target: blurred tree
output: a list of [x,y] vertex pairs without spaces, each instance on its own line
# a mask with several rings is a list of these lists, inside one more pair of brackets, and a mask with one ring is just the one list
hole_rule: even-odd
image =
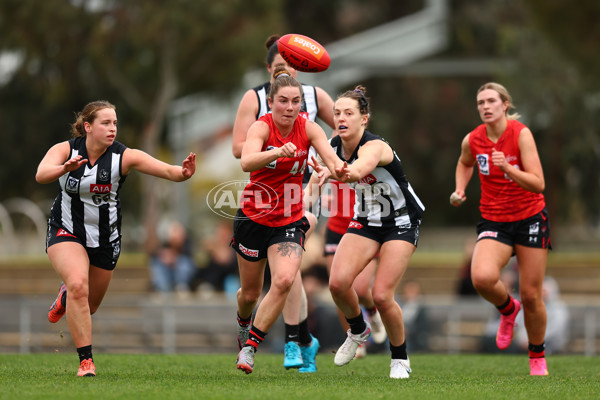
[[[4,197],[32,193],[39,198],[50,192],[39,187],[32,178],[38,162],[51,144],[67,139],[66,132],[75,112],[89,101],[104,98],[116,104],[122,127],[119,132],[119,139],[128,145],[137,147],[156,155],[170,104],[176,97],[200,91],[224,94],[238,87],[248,64],[258,64],[262,60],[264,38],[279,28],[280,4],[277,0],[254,0],[250,8],[244,0],[173,0],[167,4],[157,0],[146,1],[124,0],[105,1],[65,0],[3,0],[0,4],[0,51],[16,51],[23,59],[12,77],[0,89],[1,124],[8,128],[3,132],[4,146],[0,147],[0,156],[11,168],[3,168],[0,177]],[[143,220],[153,233],[157,215],[152,180],[142,176],[142,200]],[[25,148],[29,157],[22,157],[22,152],[14,150]],[[21,180],[22,185],[11,185],[15,179]]]
[[600,18],[600,4],[589,0],[579,3],[577,7],[565,6],[563,2],[529,0],[524,3],[514,4],[511,15],[506,15],[512,22],[500,28],[499,41],[501,50],[506,54],[512,54],[517,62],[516,69],[502,74],[513,88],[513,95],[537,138],[546,176],[546,194],[549,199],[549,210],[558,224],[594,227],[600,226],[600,136],[597,131],[600,124],[600,80],[596,72],[600,66],[600,56],[593,50],[600,30],[597,22]]
[[[530,12],[528,15],[534,23],[552,43],[558,47],[561,53],[565,54],[569,59],[576,63],[582,72],[588,75],[597,76],[600,65],[600,55],[597,51],[600,34],[600,2],[593,0],[583,0],[574,5],[566,5],[564,1],[558,0],[526,0],[525,3]],[[596,80],[596,84],[600,84],[600,80]]]
[[293,32],[308,35],[325,44],[394,20],[417,11],[423,7],[425,0],[406,0],[402,1],[392,0],[371,0],[367,2],[360,0],[339,0],[317,1],[285,1],[284,14],[287,20],[288,29]]
[[[162,137],[165,113],[172,98],[200,91],[223,94],[237,87],[246,68],[264,65],[264,39],[271,33],[299,32],[313,37],[325,44],[407,15],[421,8],[426,0],[375,0],[287,1],[267,0],[209,2],[205,0],[175,0],[167,6],[156,0],[141,2],[130,0],[94,1],[74,0],[4,0],[0,2],[0,52],[15,51],[22,61],[10,79],[0,73],[0,121],[2,128],[0,181],[4,198],[29,192],[37,200],[56,194],[54,189],[35,184],[33,177],[37,163],[50,145],[64,139],[74,113],[90,100],[104,97],[118,106],[121,126],[119,136],[126,145],[139,145],[153,154]],[[369,79],[366,83],[374,112],[370,129],[388,139],[397,150],[412,182],[427,207],[426,223],[433,225],[473,225],[477,218],[477,184],[469,185],[470,207],[450,208],[447,198],[454,186],[454,172],[461,139],[480,122],[475,105],[475,92],[481,84],[492,79],[507,85],[524,120],[535,134],[546,176],[546,192],[553,222],[598,225],[600,214],[600,139],[596,129],[600,124],[600,84],[596,74],[600,58],[594,51],[599,3],[589,0],[565,7],[560,0],[527,0],[523,2],[454,0],[449,3],[448,47],[443,53],[424,61],[488,61],[492,68],[465,71],[445,70],[431,75],[418,71]],[[136,204],[152,196],[128,190],[123,200]]]

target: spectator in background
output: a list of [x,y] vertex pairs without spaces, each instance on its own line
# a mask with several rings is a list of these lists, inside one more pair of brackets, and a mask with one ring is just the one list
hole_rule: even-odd
[[307,297],[308,319],[308,328],[319,339],[321,351],[328,349],[337,349],[339,342],[345,338],[345,334],[342,330],[340,324],[335,322],[337,319],[337,309],[333,303],[331,297],[328,287],[329,281],[329,275],[327,267],[324,263],[315,263],[302,270],[302,278]]
[[464,256],[462,265],[459,274],[459,279],[457,289],[457,293],[461,296],[478,296],[477,292],[473,285],[471,275],[471,264],[474,247],[476,242],[475,238],[471,238],[465,239],[464,248]]
[[181,299],[189,297],[191,284],[196,270],[196,267],[192,257],[191,244],[188,234],[185,227],[180,223],[175,221],[170,223],[167,229],[167,233],[166,238],[160,246],[151,253],[150,260],[151,281],[154,289],[163,294],[175,291]]
[[[569,340],[569,330],[570,312],[568,307],[565,302],[561,299],[559,287],[555,279],[548,276],[544,279],[542,291],[543,299],[546,305],[547,315],[546,342],[546,352],[550,354],[564,352]],[[527,336],[522,315],[519,315],[516,320],[517,326],[517,333],[516,331],[517,340],[521,349],[527,349]]]
[[222,292],[228,292],[233,290],[233,300],[239,287],[238,267],[236,253],[230,246],[230,242],[233,234],[233,230],[230,222],[222,220],[216,224],[213,235],[205,239],[202,243],[203,250],[208,254],[208,261],[198,269],[196,276],[199,285],[198,289],[200,293],[210,293],[215,291]]
[[426,309],[422,302],[422,289],[419,282],[412,280],[406,282],[403,287],[401,303],[402,307],[406,335],[407,351],[427,351],[429,348],[429,321]]

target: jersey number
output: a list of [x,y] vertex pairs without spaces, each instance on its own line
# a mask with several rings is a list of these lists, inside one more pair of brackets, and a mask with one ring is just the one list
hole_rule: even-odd
[[303,162],[301,169],[299,170],[299,161],[296,161],[290,171],[290,174],[295,175],[299,172],[300,172],[300,174],[304,174],[307,162],[306,158]]
[[95,205],[99,205],[103,203],[101,202],[109,202],[110,200],[110,193],[105,193],[107,194],[96,194],[92,195],[92,199]]

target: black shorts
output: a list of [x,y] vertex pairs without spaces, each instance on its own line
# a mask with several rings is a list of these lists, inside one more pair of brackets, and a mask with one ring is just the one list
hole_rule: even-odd
[[344,234],[337,233],[333,231],[326,227],[325,235],[324,256],[333,255],[336,251],[340,241]]
[[120,237],[112,242],[107,246],[95,247],[86,247],[85,241],[70,233],[65,229],[57,226],[54,224],[48,224],[48,228],[46,240],[46,252],[49,247],[57,243],[68,242],[75,242],[80,244],[87,252],[90,264],[102,269],[111,271],[115,269],[118,260],[120,255],[121,245],[121,237]]
[[240,209],[235,217],[233,229],[233,237],[230,245],[245,259],[251,261],[258,261],[267,257],[267,251],[270,246],[274,244],[286,242],[297,243],[304,249],[305,235],[309,228],[309,223],[306,217],[303,217],[299,220],[290,224],[279,227],[271,227],[259,224],[246,217]]
[[382,244],[388,241],[395,240],[401,240],[409,242],[416,246],[418,245],[420,222],[417,224],[413,224],[409,227],[399,227],[394,225],[388,226],[381,226],[377,227],[365,225],[355,220],[352,220],[349,225],[346,233],[353,233],[376,241]]
[[550,232],[550,226],[547,209],[544,209],[533,216],[520,221],[510,222],[496,222],[481,218],[477,226],[477,241],[484,239],[493,239],[513,247],[517,244],[528,247],[537,248],[546,248],[551,249]]

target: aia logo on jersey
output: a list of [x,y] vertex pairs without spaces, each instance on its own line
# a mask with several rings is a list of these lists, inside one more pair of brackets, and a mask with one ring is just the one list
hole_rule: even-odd
[[358,184],[365,184],[370,185],[378,180],[376,178],[373,174],[370,174],[366,176],[358,181]]
[[297,150],[296,158],[297,157],[303,157],[307,155],[308,153],[308,151],[304,149],[299,149],[301,150]]
[[110,193],[112,184],[91,184],[90,187],[90,192],[92,193],[99,194]]
[[62,229],[58,229],[57,236],[75,237],[76,237],[65,230],[61,228]]
[[361,229],[363,228],[363,225],[360,223],[356,221],[351,221],[348,226],[348,228]]

